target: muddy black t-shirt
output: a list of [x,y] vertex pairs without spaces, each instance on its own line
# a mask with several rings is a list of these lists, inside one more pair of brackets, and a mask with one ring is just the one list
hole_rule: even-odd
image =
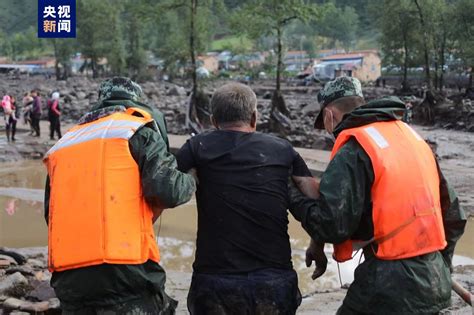
[[287,231],[288,221],[287,207],[288,203],[288,192],[287,183],[290,175],[303,176],[311,176],[306,164],[288,141],[267,134],[217,130],[195,136],[187,141],[177,154],[178,168],[184,172],[195,167],[198,172],[199,184],[196,194],[198,210],[198,225],[196,257],[193,266],[194,271],[206,273],[242,273],[264,268],[275,268],[288,269],[292,268],[289,238]]

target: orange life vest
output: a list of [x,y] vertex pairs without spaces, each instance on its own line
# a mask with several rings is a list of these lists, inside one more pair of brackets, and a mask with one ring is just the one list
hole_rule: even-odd
[[[154,233],[152,219],[154,213],[143,197],[139,169],[129,149],[129,140],[139,128],[154,121],[148,113],[136,108],[130,108],[125,111],[114,113],[91,122],[73,127],[48,151],[44,159],[50,179],[51,194],[49,203],[48,246],[49,271],[60,271],[105,263],[116,264],[141,264],[150,259],[159,263],[159,252]],[[137,117],[136,112],[143,117]]]
[[353,250],[357,250],[371,243],[377,244],[375,254],[379,259],[392,260],[412,257],[443,249],[446,245],[440,202],[439,183],[439,176],[434,156],[428,144],[408,125],[400,121],[391,121],[387,122],[377,122],[367,125],[342,131],[338,136],[331,155],[331,160],[343,145],[353,136],[371,159],[375,177],[371,191],[373,208],[372,217],[374,228],[374,237],[366,241],[349,240],[334,246],[334,259],[339,262],[351,259]]

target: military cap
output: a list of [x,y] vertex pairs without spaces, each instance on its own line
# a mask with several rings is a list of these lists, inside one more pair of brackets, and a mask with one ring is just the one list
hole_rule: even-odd
[[357,96],[363,98],[362,88],[360,82],[357,78],[351,77],[341,76],[343,77],[338,77],[332,81],[329,81],[319,93],[318,96],[318,101],[320,105],[320,111],[316,119],[314,126],[317,129],[324,129],[323,114],[324,108],[332,102],[340,98],[344,97],[353,96]]
[[134,101],[138,101],[142,95],[142,90],[140,86],[135,82],[128,78],[124,77],[113,77],[102,82],[99,87],[99,101],[116,98],[120,99],[121,98],[129,99]]

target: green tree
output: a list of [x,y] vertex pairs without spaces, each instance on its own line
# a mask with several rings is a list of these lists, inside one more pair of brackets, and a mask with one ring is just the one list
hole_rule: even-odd
[[40,57],[51,53],[52,51],[45,41],[41,39],[37,38],[36,29],[33,27],[29,27],[26,31],[20,32],[7,36],[7,41],[10,42],[6,45],[10,54],[10,58],[16,61],[26,59],[36,59]]
[[126,42],[125,47],[127,52],[126,57],[126,63],[128,75],[134,79],[141,79],[147,66],[147,60],[148,58],[144,47],[145,43],[144,36],[146,26],[152,16],[149,8],[154,6],[145,0],[125,0],[124,7],[121,20],[124,25]]
[[332,3],[328,3],[325,7],[325,12],[322,18],[314,24],[317,32],[323,36],[332,39],[331,47],[336,47],[336,42],[339,41],[346,50],[348,50],[356,38],[359,26],[359,18],[354,8],[349,6],[345,6],[342,8],[337,7]]
[[71,64],[70,60],[76,49],[76,41],[73,39],[68,39],[64,38],[58,39],[54,38],[54,39],[49,40],[53,47],[54,54],[55,60],[55,71],[57,80],[67,80],[71,72]]
[[418,53],[417,48],[420,44],[419,31],[419,24],[415,9],[411,0],[386,0],[374,5],[378,5],[377,11],[381,12],[376,23],[381,31],[380,43],[381,43],[385,63],[390,65],[399,66],[402,70],[403,74],[402,85],[403,90],[409,90],[408,77],[408,68],[414,66],[416,62]]
[[424,66],[426,81],[429,90],[431,90],[432,84],[431,80],[430,67],[430,51],[429,53],[430,48],[429,25],[429,19],[427,19],[427,7],[421,6],[419,0],[413,0],[416,7],[419,18],[421,25],[422,38],[423,48]]
[[296,22],[289,26],[286,32],[285,37],[285,41],[288,47],[295,50],[303,50],[307,52],[312,56],[316,53],[316,44],[317,40],[315,36],[317,33],[314,27],[309,23],[304,23],[300,21],[296,21]]
[[117,54],[121,54],[120,45],[116,41],[120,42],[119,34],[110,32],[111,26],[116,27],[115,23],[109,23],[117,21],[117,15],[120,13],[119,6],[115,1],[109,0],[79,0],[77,3],[77,40],[81,51],[84,56],[90,60],[89,64],[94,78],[98,77],[99,73],[98,63],[99,59]]
[[186,64],[187,60],[189,60],[188,47],[189,43],[187,39],[187,33],[182,26],[180,27],[181,23],[180,14],[178,14],[177,10],[174,10],[162,15],[155,27],[156,34],[160,34],[160,36],[153,36],[152,51],[164,61],[163,70],[165,73],[169,74],[170,80],[174,79],[178,73],[180,67]]
[[454,4],[453,13],[453,18],[451,22],[455,22],[454,25],[453,36],[455,40],[455,51],[457,55],[462,61],[465,67],[470,69],[468,88],[473,89],[474,55],[474,1],[470,0],[459,0]]
[[433,46],[433,66],[434,70],[433,75],[434,85],[435,89],[442,90],[444,83],[444,70],[446,62],[446,56],[452,52],[454,45],[454,36],[455,38],[453,23],[454,18],[453,5],[444,0],[436,0],[430,7],[432,11],[431,15],[432,17],[432,22],[430,27]]
[[276,40],[276,53],[277,57],[276,72],[276,89],[272,98],[272,112],[276,107],[281,112],[285,114],[289,113],[281,92],[281,77],[283,65],[283,44],[284,32],[291,22],[298,20],[305,22],[317,16],[319,12],[314,5],[309,4],[305,1],[301,0],[253,0],[246,3],[237,9],[233,18],[233,23],[238,32],[246,34],[252,38],[257,39],[263,36],[273,36]]
[[28,30],[32,27],[36,28],[37,18],[37,4],[32,5],[32,2],[29,0],[17,0],[13,1],[9,0],[0,0],[0,29],[8,35],[12,35],[18,33],[22,33]]
[[[170,35],[176,37],[173,43],[175,47],[182,48],[185,46],[175,40],[182,40],[186,39],[187,43],[187,49],[190,62],[192,85],[192,100],[193,104],[197,104],[199,87],[197,72],[197,54],[205,50],[209,45],[212,35],[212,30],[217,24],[215,17],[220,15],[223,10],[223,2],[219,0],[176,0],[164,2],[159,8],[160,14],[167,14],[174,11],[179,18],[178,22]],[[180,28],[185,33],[177,35]],[[177,55],[181,58],[180,54]]]

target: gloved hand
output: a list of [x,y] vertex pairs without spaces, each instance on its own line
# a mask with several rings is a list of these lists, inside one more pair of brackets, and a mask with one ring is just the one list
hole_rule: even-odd
[[324,243],[318,242],[311,240],[310,244],[306,251],[306,266],[309,268],[314,260],[316,266],[315,270],[312,275],[312,279],[314,280],[318,278],[324,274],[327,268],[327,264],[328,260],[324,252]]

